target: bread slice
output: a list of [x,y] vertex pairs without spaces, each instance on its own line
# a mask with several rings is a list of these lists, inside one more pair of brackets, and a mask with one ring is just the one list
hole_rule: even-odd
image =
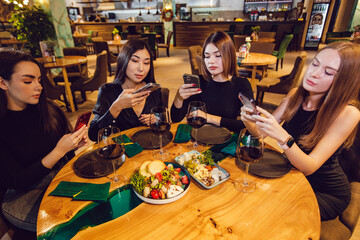
[[162,172],[166,167],[165,163],[159,160],[153,160],[155,161],[151,161],[147,166],[147,169],[149,173],[153,176],[157,173],[160,172]]
[[147,169],[148,166],[151,161],[146,161],[141,164],[143,165],[141,165],[139,170],[140,174],[146,177],[150,177],[151,176]]

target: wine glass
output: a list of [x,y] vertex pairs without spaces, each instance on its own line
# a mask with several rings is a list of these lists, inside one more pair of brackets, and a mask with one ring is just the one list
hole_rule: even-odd
[[237,144],[236,152],[238,159],[244,162],[246,166],[246,171],[245,178],[240,178],[235,181],[235,188],[240,191],[248,193],[255,191],[256,187],[256,183],[248,178],[249,164],[258,161],[263,157],[264,145],[263,136],[256,136],[252,135],[245,130],[247,129],[244,129],[240,132]]
[[[116,174],[116,167],[123,164],[125,160],[124,154],[125,150],[121,135],[119,128],[113,126],[109,126],[101,129],[98,134],[98,153],[102,159],[102,160],[107,161],[111,161],[114,173],[114,176],[110,178],[115,185],[121,185],[126,183],[127,179],[125,176]],[[117,136],[117,141],[112,140]]]
[[190,126],[194,128],[194,141],[193,145],[190,145],[189,148],[194,150],[198,150],[199,148],[197,140],[197,134],[198,128],[200,128],[207,122],[206,115],[207,117],[206,110],[206,106],[204,102],[198,101],[194,101],[189,103],[188,108],[187,117],[187,121]]
[[153,154],[154,158],[162,160],[162,159],[166,159],[170,157],[170,155],[169,151],[163,149],[162,146],[163,135],[170,130],[170,126],[169,115],[166,107],[155,107],[151,109],[151,111],[150,124],[149,124],[152,131],[156,136],[159,136],[159,150],[156,150]]

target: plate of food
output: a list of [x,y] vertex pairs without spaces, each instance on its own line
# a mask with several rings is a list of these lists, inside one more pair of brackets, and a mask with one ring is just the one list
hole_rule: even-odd
[[225,170],[218,165],[214,163],[214,161],[211,156],[211,152],[207,151],[203,153],[199,153],[198,151],[191,151],[183,154],[175,158],[175,161],[186,168],[190,174],[200,185],[206,189],[210,189],[224,182],[230,178],[230,173]]
[[133,190],[138,197],[145,202],[152,204],[165,204],[173,202],[183,197],[189,189],[190,185],[190,174],[185,168],[176,163],[164,162],[157,160],[152,161],[146,161],[142,163],[139,169],[135,171],[130,180],[130,184],[133,186]]

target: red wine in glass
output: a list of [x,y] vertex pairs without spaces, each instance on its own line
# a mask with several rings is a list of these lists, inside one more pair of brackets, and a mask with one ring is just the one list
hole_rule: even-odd
[[160,160],[169,158],[171,156],[170,155],[169,151],[163,149],[162,146],[162,138],[164,134],[170,130],[170,121],[167,109],[166,107],[155,107],[151,109],[151,115],[149,124],[152,131],[156,136],[159,136],[159,143],[160,147],[159,150],[155,151],[153,155],[156,159],[160,159]]
[[188,147],[189,148],[193,150],[199,150],[199,148],[197,140],[197,134],[198,128],[200,128],[207,122],[206,115],[207,117],[206,110],[206,105],[204,102],[198,101],[194,101],[189,103],[188,108],[187,117],[187,121],[190,126],[194,128],[194,141],[193,145]]
[[206,119],[202,117],[196,116],[195,117],[191,117],[187,119],[188,124],[192,127],[197,129],[201,127],[206,123]]
[[246,162],[251,163],[259,161],[262,157],[263,156],[262,151],[262,150],[256,147],[250,146],[243,146],[241,147],[240,148],[240,157],[242,161]]
[[166,133],[166,132],[170,130],[170,123],[164,122],[157,122],[152,124],[151,123],[150,127],[153,133],[157,135],[162,135]]
[[113,161],[111,160],[115,160],[119,158],[123,155],[124,151],[124,148],[119,144],[111,144],[109,145],[108,145],[99,150],[99,154],[103,159]]

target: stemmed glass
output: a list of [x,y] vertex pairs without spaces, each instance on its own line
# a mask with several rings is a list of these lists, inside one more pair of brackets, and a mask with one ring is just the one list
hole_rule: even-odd
[[245,163],[246,167],[246,171],[245,178],[240,178],[235,181],[235,188],[240,191],[248,193],[255,191],[256,187],[256,183],[248,178],[249,164],[258,161],[263,157],[264,145],[263,136],[255,136],[250,134],[244,129],[240,132],[237,144],[236,153],[238,158]]
[[206,107],[205,103],[200,101],[194,101],[189,103],[187,115],[187,121],[190,126],[194,128],[194,141],[193,145],[190,145],[189,148],[194,150],[198,150],[197,134],[198,128],[200,128],[205,124],[207,120]]
[[169,151],[163,149],[162,146],[163,135],[170,130],[170,124],[169,115],[166,107],[155,107],[151,109],[150,125],[149,123],[151,129],[153,133],[154,134],[159,136],[159,142],[160,148],[153,153],[154,158],[162,160],[162,159],[166,159],[170,157],[170,155]]
[[[127,180],[126,176],[116,174],[116,166],[122,165],[125,160],[123,155],[125,151],[124,146],[120,132],[119,128],[113,126],[109,126],[104,128],[99,131],[98,136],[98,153],[104,161],[111,161],[113,166],[114,176],[110,178],[114,184],[119,185],[124,184]],[[117,136],[117,141],[112,140]]]

